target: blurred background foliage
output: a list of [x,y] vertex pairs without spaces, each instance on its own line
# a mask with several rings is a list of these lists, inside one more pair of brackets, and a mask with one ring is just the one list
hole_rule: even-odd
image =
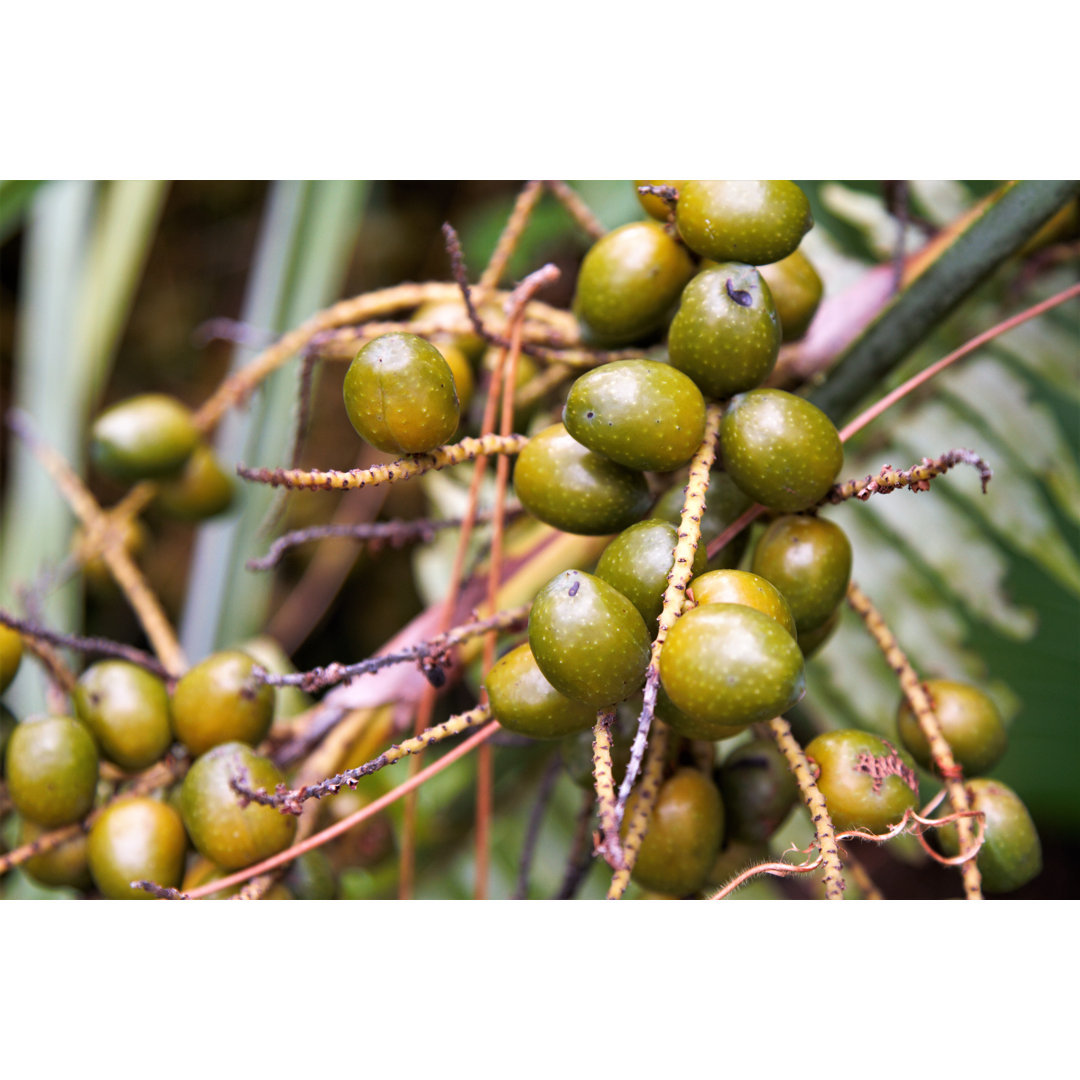
[[[84,475],[87,423],[107,404],[135,393],[161,390],[197,406],[227,373],[258,350],[196,338],[199,326],[221,316],[242,319],[267,340],[337,298],[399,283],[449,278],[440,225],[456,224],[474,278],[492,251],[520,185],[510,182],[33,182],[0,181],[0,389]],[[926,494],[901,493],[830,510],[854,542],[854,575],[877,603],[922,674],[967,679],[985,685],[1010,720],[1010,749],[994,774],[1016,789],[1033,812],[1044,842],[1047,869],[1019,896],[1077,896],[1080,856],[1080,445],[1080,305],[1072,302],[994,342],[886,414],[848,444],[844,476],[859,476],[963,446],[978,450],[996,471],[986,498],[973,471],[956,470]],[[340,552],[325,602],[298,620],[285,605],[315,556],[313,546],[295,552],[276,575],[248,573],[242,564],[269,546],[263,527],[274,498],[269,489],[249,485],[229,516],[198,530],[152,518],[141,564],[179,627],[192,660],[270,627],[300,668],[369,655],[423,607],[412,552]],[[61,564],[73,540],[73,518],[35,464],[3,431],[0,603],[19,609],[20,589]],[[803,244],[834,297],[891,254],[898,233],[877,182],[805,182],[817,225]],[[860,726],[891,735],[900,689],[856,618],[847,611],[837,636],[810,665],[805,720],[824,726]],[[1012,259],[918,346],[873,398],[998,320],[1076,281],[1076,259],[1046,263]],[[422,788],[418,896],[468,897],[472,888],[472,765],[464,761]],[[527,821],[550,747],[498,748],[491,896],[511,895]],[[216,436],[224,460],[271,466],[286,463],[300,368],[293,362],[270,379],[245,410],[232,414]],[[559,204],[543,198],[510,265],[510,281],[551,260],[564,272],[544,299],[568,307],[586,239]],[[138,624],[114,589],[73,579],[46,592],[43,616],[55,627],[144,644]],[[340,368],[318,372],[304,464],[347,469],[361,449],[340,405]],[[558,891],[580,795],[565,775],[556,783],[534,862],[531,896]],[[997,186],[990,182],[912,182],[909,251]],[[922,864],[901,844],[865,856],[889,896],[959,895],[958,876]],[[630,181],[592,181],[574,186],[610,228],[642,216]],[[388,494],[379,517],[414,515],[427,495],[443,509],[461,497],[451,473]],[[320,493],[292,497],[277,529],[330,520],[339,497]],[[345,876],[352,897],[393,895],[393,861]],[[20,716],[43,708],[43,681],[27,662],[7,698]],[[450,568],[437,550],[416,565],[429,592]],[[768,881],[738,895],[799,895],[800,886]],[[108,506],[123,490],[92,473],[93,492]],[[594,865],[581,895],[601,896],[608,877]],[[48,895],[14,874],[6,895]],[[443,715],[470,702],[460,688],[444,699]],[[794,819],[783,837],[805,842],[803,826]]]

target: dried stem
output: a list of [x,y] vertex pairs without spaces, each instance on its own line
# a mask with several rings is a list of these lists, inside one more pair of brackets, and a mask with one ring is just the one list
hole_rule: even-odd
[[[956,762],[944,737],[929,694],[879,612],[855,582],[850,582],[847,595],[848,603],[861,618],[899,680],[903,692],[929,745],[935,768],[942,777],[953,809],[961,814],[969,812],[971,808],[961,769]],[[965,894],[971,900],[982,899],[981,876],[975,861],[975,840],[970,820],[962,817],[957,823],[961,856],[964,860],[961,869]]]
[[562,760],[557,750],[551,756],[541,777],[536,796],[530,815],[520,858],[517,882],[513,899],[524,900],[528,898],[530,873],[541,826],[557,780],[562,770]]
[[810,813],[825,871],[823,880],[826,898],[830,900],[842,900],[845,886],[842,866],[838,850],[835,830],[823,796],[814,779],[804,751],[792,734],[789,724],[781,716],[768,721],[769,731],[786,759]]
[[[24,630],[24,643],[26,648],[42,665],[50,682],[61,694],[68,697],[74,693],[77,685],[77,678],[67,665],[57,650],[46,640],[39,636],[32,636]],[[0,621],[11,625],[6,614],[0,611]]]
[[526,183],[517,197],[513,209],[501,234],[487,266],[481,276],[477,291],[484,293],[497,286],[504,273],[515,248],[543,191],[543,187],[540,181],[533,180]]
[[607,230],[579,195],[566,182],[559,180],[548,180],[543,183],[563,205],[577,224],[593,239],[598,239],[605,235]]
[[594,729],[593,764],[596,798],[601,828],[602,840],[597,850],[614,870],[619,870],[626,866],[619,837],[619,824],[613,767],[611,728],[615,718],[614,707],[599,712]]
[[914,492],[929,491],[931,480],[947,472],[959,464],[969,464],[978,470],[984,495],[994,473],[982,457],[973,451],[964,449],[953,449],[934,459],[924,457],[920,463],[905,470],[896,470],[890,465],[884,465],[876,477],[867,475],[862,481],[852,480],[834,486],[822,502],[836,504],[852,498],[866,501],[874,494],[885,494],[904,488],[911,488]]

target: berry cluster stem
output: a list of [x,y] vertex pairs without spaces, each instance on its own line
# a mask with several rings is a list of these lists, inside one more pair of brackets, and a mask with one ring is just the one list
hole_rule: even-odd
[[993,474],[991,468],[980,455],[968,449],[953,449],[934,459],[924,457],[921,462],[905,470],[898,470],[890,465],[884,465],[877,476],[867,476],[862,480],[851,480],[834,486],[822,502],[838,504],[853,497],[865,502],[874,494],[885,494],[908,487],[917,492],[929,490],[931,480],[949,471],[959,464],[969,464],[978,470],[984,495]]
[[613,768],[611,727],[615,718],[614,707],[599,711],[594,729],[593,756],[593,771],[598,812],[603,840],[598,851],[615,871],[624,867],[624,859],[618,833],[620,824],[616,811],[617,804]]

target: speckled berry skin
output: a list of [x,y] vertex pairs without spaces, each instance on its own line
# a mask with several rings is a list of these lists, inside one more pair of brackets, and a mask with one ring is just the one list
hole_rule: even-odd
[[698,449],[705,431],[705,400],[692,380],[667,364],[646,360],[630,360],[607,363],[579,377],[570,389],[563,413],[563,422],[570,435],[581,444],[630,469],[668,472],[686,464]]
[[806,748],[806,755],[813,760],[817,785],[825,799],[832,822],[839,832],[862,827],[878,834],[901,821],[904,811],[918,807],[918,782],[913,770],[904,763],[893,746],[874,734],[857,730],[830,731],[817,737]]
[[[729,476],[720,469],[712,469],[706,494],[706,506],[700,522],[702,545],[706,548],[751,505],[751,500],[739,490]],[[661,496],[653,509],[651,516],[669,522],[678,527],[681,520],[681,511],[685,496],[685,486],[677,484]],[[708,569],[732,568],[738,564],[747,545],[749,534],[745,529],[709,560]]]
[[818,503],[830,491],[843,463],[843,449],[836,428],[822,411],[806,400],[781,390],[758,389],[733,397],[725,412],[720,429],[720,445],[724,467],[735,483],[747,496],[773,510],[788,513],[806,509]]
[[138,771],[161,759],[172,743],[172,733],[168,692],[161,679],[140,667],[123,661],[106,660],[93,665],[80,677],[73,698],[76,712],[92,731],[104,756],[126,770]]
[[238,650],[226,650],[214,654],[189,670],[178,682],[172,701],[173,726],[177,738],[196,757],[217,745],[237,741],[255,745],[266,737],[273,719],[275,701],[273,688],[254,679],[252,672],[255,662],[249,655]]
[[[985,814],[985,837],[975,861],[982,876],[982,885],[987,892],[1000,893],[1015,891],[1035,878],[1042,870],[1041,843],[1034,823],[1025,805],[1011,788],[997,780],[978,777],[966,784],[972,809]],[[955,824],[938,829],[937,834],[943,851],[951,857],[959,854],[959,839]],[[953,812],[947,799],[939,812],[939,816]]]
[[780,180],[736,181],[712,180],[708,181],[687,181],[680,191],[676,219],[679,234],[690,249],[702,257],[722,261],[736,261],[758,266],[778,261],[795,251],[806,232],[812,227],[813,221],[808,198],[794,182]]
[[154,507],[168,517],[187,522],[198,522],[225,512],[232,503],[235,491],[235,482],[222,468],[212,449],[203,443],[198,445],[176,477],[171,477],[161,481],[154,499]]
[[501,658],[491,669],[485,683],[493,716],[505,729],[537,739],[553,739],[591,728],[596,719],[596,709],[567,697],[554,688],[539,669],[528,643],[524,643]]
[[188,841],[180,816],[171,806],[150,798],[142,797],[122,800],[108,807],[94,823],[88,838],[88,857],[90,873],[97,888],[107,899],[155,899],[149,891],[131,888],[131,881],[146,880],[175,889],[182,880]]
[[722,399],[759,386],[774,369],[781,341],[780,324],[770,290],[755,267],[737,263],[725,263],[698,273],[683,291],[679,308],[671,324],[668,346],[671,365],[688,375],[708,398]]
[[[704,886],[720,847],[724,829],[724,807],[715,785],[709,777],[692,768],[681,768],[660,787],[632,874],[633,879],[644,888],[674,896],[683,896],[696,892]],[[623,826],[624,837],[640,794],[635,790],[628,801]]]
[[[1003,756],[1007,747],[1007,734],[1001,715],[992,699],[977,688],[968,684],[944,679],[929,679],[924,684],[933,703],[934,711],[954,758],[967,776],[977,776],[991,770]],[[906,699],[902,699],[897,713],[897,724],[900,740],[908,751],[924,769],[932,768],[932,757],[928,743]]]
[[752,724],[782,714],[801,698],[805,690],[803,658],[793,637],[774,619],[748,606],[716,603],[699,606],[687,612],[673,626],[660,653],[660,673],[662,684],[676,707],[707,729]]
[[760,267],[760,273],[770,289],[781,326],[784,342],[793,342],[804,336],[820,304],[824,290],[823,282],[812,264],[801,251],[796,251],[780,261]]
[[594,344],[612,346],[629,344],[661,329],[669,319],[670,311],[696,267],[687,251],[656,222],[632,223],[613,230],[597,241],[583,259],[578,279],[573,307],[586,337]]
[[[596,576],[607,582],[629,599],[640,613],[651,635],[655,637],[669,575],[674,564],[674,553],[678,538],[677,528],[667,522],[650,519],[631,526],[614,539],[602,553],[596,568]],[[705,545],[699,544],[694,556],[693,573],[702,573],[706,566]]]
[[175,472],[187,460],[198,444],[199,436],[189,409],[175,398],[159,394],[148,394],[121,401],[101,414],[91,426],[90,458],[101,471],[118,479],[128,481],[158,477]]
[[297,817],[279,812],[276,808],[253,803],[242,808],[229,780],[236,772],[244,772],[249,786],[272,792],[285,778],[270,760],[256,755],[250,747],[240,743],[228,743],[216,747],[198,759],[190,769],[181,789],[181,810],[183,823],[196,849],[222,869],[231,870],[243,868],[279,852],[291,843],[296,834]]
[[655,714],[678,734],[688,739],[716,742],[742,734],[747,729],[745,724],[722,725],[693,718],[675,706],[662,683],[658,687]]
[[852,548],[844,532],[832,521],[817,517],[788,515],[775,519],[761,536],[755,549],[751,565],[752,571],[771,582],[783,594],[791,609],[799,634],[806,634],[823,626],[836,611],[846,595],[852,568]]
[[731,569],[722,569],[705,573],[691,580],[690,587],[697,605],[716,603],[740,604],[751,607],[776,620],[794,638],[796,634],[796,625],[787,601],[777,588],[764,578],[754,573]]
[[16,809],[29,820],[46,827],[59,827],[79,820],[92,808],[99,776],[98,751],[90,731],[80,720],[70,717],[30,717],[19,724],[8,740],[5,762],[5,773],[9,796]]
[[779,828],[799,798],[798,787],[783,755],[771,739],[755,739],[730,751],[717,773],[718,781],[727,817],[727,841],[753,844],[765,841]]
[[360,349],[346,373],[343,390],[345,408],[352,425],[363,438],[377,448],[388,453],[412,454],[426,452],[445,443],[456,431],[460,417],[460,406],[451,369],[436,347],[416,335],[395,331],[376,338]]
[[514,472],[514,488],[525,509],[536,518],[565,532],[582,535],[604,535],[620,531],[644,516],[651,501],[643,474],[625,468],[578,443],[561,423],[546,428],[533,437],[518,457]]
[[651,642],[646,626],[635,606],[608,583],[588,573],[571,569],[553,578],[536,596],[529,619],[529,643],[539,668],[554,687],[568,697],[598,709],[624,700],[641,688],[649,660]]
[[0,694],[13,682],[21,663],[23,650],[22,639],[18,632],[4,625],[0,625]]

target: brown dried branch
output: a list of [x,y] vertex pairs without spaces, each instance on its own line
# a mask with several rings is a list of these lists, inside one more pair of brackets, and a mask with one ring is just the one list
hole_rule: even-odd
[[993,476],[992,470],[982,457],[973,451],[964,449],[953,449],[934,459],[924,457],[920,463],[905,470],[897,470],[890,465],[884,465],[877,476],[867,476],[862,480],[851,480],[835,485],[821,503],[838,504],[853,497],[866,502],[873,494],[886,494],[904,488],[909,488],[916,492],[929,490],[931,480],[946,473],[959,464],[969,464],[978,470],[984,495]]
[[478,292],[485,292],[497,286],[504,272],[537,203],[543,191],[543,187],[540,181],[533,180],[526,183],[517,197],[514,207],[500,236],[487,266],[481,276],[478,286]]
[[518,877],[513,899],[524,900],[528,898],[530,872],[541,826],[557,780],[562,770],[562,762],[559,753],[555,752],[551,756],[541,777],[536,796],[530,814],[519,863]]
[[605,235],[607,230],[579,195],[566,182],[559,180],[548,180],[543,183],[563,205],[577,224],[594,240],[598,239]]

